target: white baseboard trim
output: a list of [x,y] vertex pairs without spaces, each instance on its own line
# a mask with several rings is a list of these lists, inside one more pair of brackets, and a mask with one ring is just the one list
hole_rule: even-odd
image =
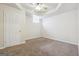
[[4,47],[0,47],[0,49],[4,49]]
[[24,41],[22,42],[18,42],[15,44],[11,46],[22,44],[26,42]]
[[59,40],[58,38],[48,37],[43,37],[46,38],[54,40],[59,41],[66,43],[73,44],[74,45],[78,45],[78,43],[75,43],[67,41]]
[[[71,42],[60,40],[56,39],[58,38],[48,37],[44,37],[42,38],[46,38],[54,40],[63,42],[76,45],[79,45],[79,44]],[[24,44],[26,42],[24,41],[22,42],[17,43],[13,45],[12,46],[13,46],[21,44]],[[2,49],[6,48],[5,45],[4,47],[0,47],[0,49]],[[41,37],[36,37],[34,38],[30,38],[33,39],[39,38]],[[31,39],[26,39],[29,40]],[[11,46],[7,46],[10,47],[11,47]]]
[[32,37],[30,38],[26,38],[26,40],[37,39],[42,37]]
[[5,47],[7,46],[1,47],[0,48],[1,49],[2,49],[13,46],[23,44],[26,42],[25,41],[21,42],[20,42],[10,46]]

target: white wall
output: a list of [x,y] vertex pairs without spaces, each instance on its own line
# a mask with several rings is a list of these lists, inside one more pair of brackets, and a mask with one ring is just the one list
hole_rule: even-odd
[[78,18],[77,16],[78,20],[78,46],[79,44],[79,3],[78,6]]
[[41,28],[41,23],[40,22],[38,23],[33,23],[33,18],[31,14],[26,13],[26,19],[25,23],[26,21],[25,31],[25,35],[24,36],[25,40],[32,39],[33,38],[37,38],[41,36],[40,30],[41,30],[40,26]]
[[46,18],[43,19],[43,37],[45,37],[56,40],[60,41],[74,44],[78,44],[77,33],[77,10],[71,10],[73,11],[63,13],[63,14],[58,15]]
[[[3,37],[3,12],[2,14],[3,10],[4,9],[0,8],[0,48],[3,48],[4,44],[2,43],[4,42]],[[0,5],[0,7],[1,7],[1,6]]]
[[78,6],[78,18],[77,16],[78,20],[78,56],[79,54],[79,3]]

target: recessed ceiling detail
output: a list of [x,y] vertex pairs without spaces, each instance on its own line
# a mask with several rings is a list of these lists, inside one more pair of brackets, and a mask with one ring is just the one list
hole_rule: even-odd
[[32,14],[39,15],[44,15],[50,11],[55,10],[55,9],[58,5],[58,3],[52,3],[54,4],[50,3],[29,3],[25,4],[26,3],[22,4],[21,5],[25,8],[26,6],[27,10],[28,10],[32,12]]
[[27,13],[37,15],[42,15],[46,17],[46,16],[51,15],[56,15],[66,12],[73,10],[77,10],[78,6],[78,3],[4,3],[4,5],[6,5],[16,8],[23,10]]

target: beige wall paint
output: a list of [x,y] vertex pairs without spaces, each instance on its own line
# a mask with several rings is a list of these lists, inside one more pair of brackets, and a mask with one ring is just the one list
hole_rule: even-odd
[[77,33],[77,10],[72,10],[72,11],[60,14],[60,15],[53,16],[43,19],[43,37],[45,37],[53,39],[60,41],[61,41],[74,44],[78,44],[78,40],[77,35],[78,31]]

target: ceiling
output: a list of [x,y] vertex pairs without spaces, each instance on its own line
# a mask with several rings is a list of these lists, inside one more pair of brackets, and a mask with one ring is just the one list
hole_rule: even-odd
[[[48,11],[50,11],[52,9],[56,8],[56,7],[58,3],[44,3],[47,7],[48,5]],[[27,9],[28,7],[28,10],[33,10],[34,6],[33,7],[32,3],[26,3],[28,4],[24,3],[20,5],[24,6],[23,7]]]
[[[45,13],[41,14],[40,12],[36,14],[39,15],[44,15],[45,16],[49,15],[53,14],[51,15],[56,15],[66,12],[76,9],[77,9],[79,4],[77,3],[44,3],[47,7],[48,5],[47,10]],[[32,3],[5,3],[5,5],[6,5],[20,9],[27,11],[25,12],[28,13],[26,12],[33,14],[34,6]]]
[[[37,15],[42,15],[42,14],[43,13],[43,14],[43,15],[47,13],[50,11],[52,11],[56,9],[56,7],[60,4],[56,3],[43,3],[47,6],[47,9],[46,13],[45,13],[42,12],[41,14],[41,12],[38,12]],[[34,7],[35,6],[31,4],[33,3],[26,3],[28,4],[24,3],[23,4],[19,4],[24,8],[25,8],[25,10],[31,13],[33,13]]]
[[14,3],[2,3],[0,4],[6,5],[12,7],[19,9],[19,7]]

